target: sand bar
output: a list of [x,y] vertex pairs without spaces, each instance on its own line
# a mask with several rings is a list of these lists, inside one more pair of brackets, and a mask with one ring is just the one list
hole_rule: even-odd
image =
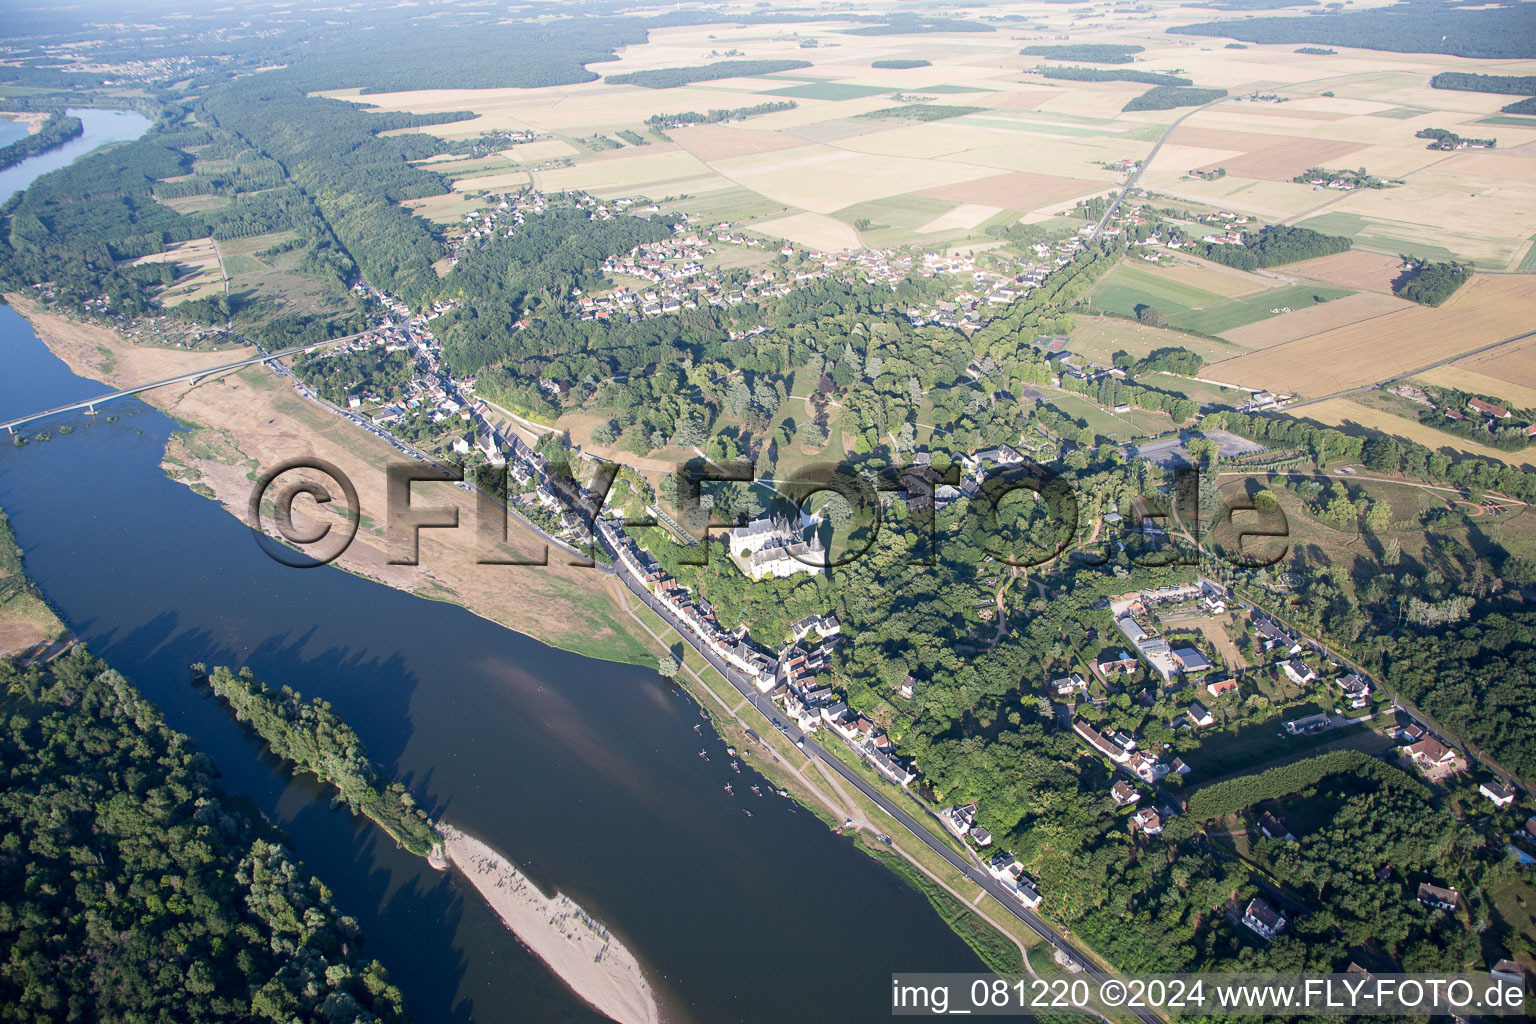
[[444,823],[440,825],[445,856],[477,889],[510,930],[583,1000],[620,1024],[658,1024],[658,1003],[633,954],[580,906],[564,895],[546,896],[510,862],[492,848]]

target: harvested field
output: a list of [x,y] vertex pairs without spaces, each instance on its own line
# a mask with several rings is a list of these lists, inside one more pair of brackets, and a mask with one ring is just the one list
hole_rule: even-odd
[[825,215],[814,213],[799,213],[785,217],[756,222],[750,226],[753,232],[786,239],[814,249],[834,251],[861,248],[861,242],[857,231],[850,225]]
[[564,139],[547,139],[521,144],[502,151],[502,155],[524,164],[538,163],[560,157],[577,155],[581,151]]
[[1391,284],[1401,273],[1401,264],[1397,256],[1354,250],[1288,265],[1284,269],[1284,273],[1293,273],[1317,280],[1389,295],[1392,293]]
[[803,146],[805,140],[786,132],[768,131],[711,124],[672,129],[668,133],[678,145],[701,161],[709,162],[721,159],[744,156]]
[[[1440,308],[1417,306],[1208,366],[1203,375],[1222,382],[1312,396],[1324,395],[1404,375],[1417,368],[1533,330],[1528,311],[1536,301],[1536,275],[1476,276]],[[1486,367],[1480,363],[1472,368],[1494,375],[1490,367],[1510,362],[1511,352],[1501,348]],[[1536,372],[1516,383],[1536,384]]]
[[1394,297],[1363,291],[1322,304],[1296,310],[1292,313],[1236,327],[1221,334],[1224,339],[1247,348],[1257,350],[1291,342],[1334,329],[1412,307],[1412,303]]
[[476,177],[459,178],[453,182],[453,189],[458,192],[467,193],[483,191],[514,191],[529,184],[529,173],[522,171],[512,171],[502,173]]
[[999,207],[967,203],[956,207],[940,215],[919,228],[918,232],[927,233],[955,229],[973,229],[992,217],[1002,212]]
[[[1433,369],[1417,376],[1415,381],[1438,386],[1452,388],[1474,394],[1494,396],[1503,399],[1519,407],[1536,408],[1536,388],[1510,382],[1473,369],[1465,363],[1458,363]],[[1495,356],[1502,355],[1507,359],[1512,354],[1517,354],[1522,346],[1517,344],[1496,352]]]
[[1344,428],[1352,424],[1410,440],[1436,450],[1456,451],[1515,466],[1530,466],[1536,463],[1529,451],[1522,453],[1510,453],[1474,442],[1383,410],[1372,408],[1344,398],[1338,398],[1306,406],[1295,411],[1296,416],[1327,425]]
[[1098,181],[1021,171],[987,176],[973,180],[921,190],[918,195],[1001,208],[1032,209],[1097,191],[1103,186]]
[[1536,338],[1490,352],[1474,356],[1456,365],[1528,389],[1536,389]]
[[858,202],[985,176],[985,169],[961,164],[894,156],[876,156],[811,145],[783,151],[718,161],[713,165],[721,173],[737,183],[792,206],[818,213],[830,213]]
[[1241,151],[1243,155],[1222,160],[1217,166],[1225,167],[1229,175],[1286,182],[1311,167],[1328,165],[1344,159],[1363,147],[1354,142],[1182,126],[1173,132],[1172,141],[1184,146]]
[[1161,272],[1170,279],[1201,290],[1232,298],[1250,294],[1275,287],[1275,281],[1270,278],[1203,260],[1183,260],[1171,264],[1166,261],[1160,265]]

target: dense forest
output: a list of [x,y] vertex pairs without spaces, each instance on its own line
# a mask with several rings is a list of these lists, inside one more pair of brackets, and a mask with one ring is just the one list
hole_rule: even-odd
[[1367,11],[1332,14],[1324,17],[1308,16],[1266,17],[1198,23],[1167,28],[1169,33],[1233,38],[1261,44],[1311,43],[1410,53],[1430,53],[1489,59],[1536,58],[1536,12],[1524,3],[1483,9],[1470,9],[1433,0],[1414,0]]
[[1110,64],[1128,64],[1134,61],[1133,55],[1144,51],[1144,47],[1138,45],[1116,44],[1036,44],[1020,49],[1019,54],[1026,56],[1035,56],[1058,60],[1070,60]]
[[1536,115],[1536,97],[1532,97],[1500,107],[1503,113],[1525,115]]
[[1210,260],[1240,269],[1249,270],[1277,266],[1346,251],[1353,245],[1349,237],[1323,234],[1309,229],[1278,225],[1271,225],[1246,235],[1241,245],[1204,243],[1200,254]]
[[738,60],[722,61],[707,65],[639,71],[606,76],[604,82],[615,85],[633,85],[654,89],[674,88],[698,82],[711,81],[737,77],[755,77],[813,66],[810,61],[787,59],[769,59],[765,60]]
[[1463,72],[1441,72],[1431,77],[1430,84],[1432,88],[1498,94],[1536,96],[1536,76],[1489,75]]
[[401,997],[380,965],[359,955],[357,924],[337,910],[326,887],[303,871],[270,828],[222,794],[212,762],[165,724],[159,712],[120,675],[79,648],[46,667],[23,670],[14,662],[0,659],[0,704],[6,723],[0,745],[0,945],[8,951],[0,967],[0,998],[5,1019],[19,1021],[313,1022],[319,1024],[402,1022],[408,1018]]
[[1536,778],[1536,750],[1530,739],[1536,732],[1536,613],[1520,610],[1487,613],[1449,628],[1428,629],[1410,626],[1378,641],[1375,662],[1387,683],[1445,726],[1523,778]]
[[1470,268],[1455,262],[1428,262],[1409,258],[1402,273],[1393,282],[1392,287],[1394,295],[1423,305],[1438,306],[1444,302],[1471,278]]
[[1121,69],[1090,68],[1070,65],[1045,65],[1040,68],[1041,76],[1053,79],[1096,82],[1122,81],[1153,85],[1176,86],[1189,86],[1193,84],[1191,79],[1171,74]]
[[84,134],[83,122],[79,118],[55,111],[43,121],[38,131],[0,148],[0,170],[13,166],[30,157],[61,145]]
[[410,794],[399,782],[385,782],[367,756],[359,737],[322,699],[308,702],[290,688],[272,689],[253,679],[247,669],[237,675],[221,665],[206,679],[213,692],[228,704],[237,719],[250,725],[267,743],[272,752],[335,788],[344,802],[354,811],[374,821],[402,847],[420,856],[427,856],[440,837],[426,812],[416,807]]
[[1123,111],[1158,110],[1189,106],[1199,106],[1219,100],[1228,94],[1226,89],[1202,88],[1168,85],[1157,85],[1126,103],[1123,107]]

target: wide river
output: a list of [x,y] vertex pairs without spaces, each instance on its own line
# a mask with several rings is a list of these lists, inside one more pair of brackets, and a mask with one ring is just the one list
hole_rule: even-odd
[[[258,678],[330,701],[363,738],[372,757],[403,780],[423,806],[502,850],[546,890],[558,887],[599,918],[641,958],[672,1021],[861,1021],[885,1016],[892,971],[977,971],[981,963],[917,894],[791,801],[746,793],[754,773],[732,774],[722,748],[687,696],[652,672],[561,652],[447,604],[430,602],[330,569],[286,569],[260,552],[249,529],[219,507],[165,476],[158,464],[175,422],[136,399],[107,407],[116,418],[63,417],[42,425],[53,437],[18,448],[0,442],[0,503],[12,518],[29,572],[91,651],[121,670],[218,764],[228,791],[246,796],[287,832],[304,864],[330,886],[341,909],[362,923],[366,952],[386,965],[420,1021],[600,1021],[511,936],[466,883],[398,850],[368,824],[331,805],[319,787],[293,780],[221,706],[190,685],[190,662],[250,666]],[[0,310],[0,419],[110,391],[70,372],[9,307]]]

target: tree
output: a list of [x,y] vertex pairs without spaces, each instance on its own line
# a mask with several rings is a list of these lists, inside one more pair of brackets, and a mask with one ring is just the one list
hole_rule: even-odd
[[681,665],[675,656],[670,653],[659,656],[658,661],[658,673],[665,678],[674,678],[679,672]]
[[1144,304],[1138,304],[1135,309],[1138,321],[1146,326],[1163,327],[1166,322],[1164,315],[1160,309]]

